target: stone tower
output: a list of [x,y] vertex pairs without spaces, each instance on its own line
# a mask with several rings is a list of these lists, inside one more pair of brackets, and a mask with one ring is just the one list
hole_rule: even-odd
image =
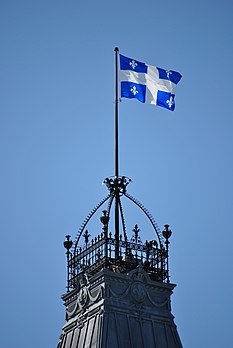
[[[66,322],[62,329],[58,348],[183,348],[180,340],[171,310],[171,303],[170,299],[175,285],[170,283],[168,259],[168,250],[171,231],[168,224],[161,233],[154,219],[145,207],[127,192],[126,188],[130,180],[124,176],[116,178],[106,178],[104,181],[110,193],[93,209],[84,221],[74,242],[67,235],[64,244],[66,249],[68,278],[67,283],[67,292],[62,296],[66,309]],[[153,233],[153,239],[143,241],[137,225],[134,226],[132,237],[129,239],[126,233],[126,224],[121,201],[123,196],[128,199],[144,212],[145,216],[149,219]],[[105,204],[106,208],[102,213],[100,220],[102,224],[102,232],[92,237],[86,228],[90,219]],[[113,233],[109,231],[109,222],[113,201],[115,222]]]

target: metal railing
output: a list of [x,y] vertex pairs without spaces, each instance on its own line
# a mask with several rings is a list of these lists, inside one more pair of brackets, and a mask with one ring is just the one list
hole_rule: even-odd
[[[96,273],[103,268],[108,268],[115,272],[126,273],[140,265],[141,265],[153,280],[164,282],[169,282],[168,259],[168,251],[162,245],[162,247],[154,240],[142,242],[138,234],[139,230],[137,225],[135,225],[134,234],[130,241],[124,240],[120,234],[119,247],[119,258],[115,257],[116,240],[111,233],[103,232],[92,240],[88,240],[90,236],[87,230],[83,233],[84,243],[83,247],[77,247],[74,253],[70,252],[71,245],[67,252],[67,260],[68,280],[67,289],[69,291],[75,288],[77,284],[79,274],[85,272],[88,277]],[[67,237],[71,243],[69,236]]]

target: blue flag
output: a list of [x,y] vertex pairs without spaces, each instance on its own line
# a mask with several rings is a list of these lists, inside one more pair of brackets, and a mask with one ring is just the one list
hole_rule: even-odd
[[133,59],[120,55],[120,70],[121,92],[121,97],[130,98],[135,98],[144,103],[158,105],[174,112],[175,106],[174,96],[175,97],[174,89],[180,80],[182,75],[176,71],[163,69],[143,63]]

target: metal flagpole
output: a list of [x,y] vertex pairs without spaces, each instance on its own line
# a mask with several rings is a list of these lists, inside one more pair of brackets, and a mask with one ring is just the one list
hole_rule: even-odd
[[118,54],[119,50],[118,47],[115,47],[114,52],[115,50],[115,178],[118,178],[119,174],[119,167],[118,148]]
[[119,158],[118,147],[119,149],[118,140],[118,88],[118,54],[119,50],[116,46],[114,50],[115,52],[115,179],[114,177],[115,183],[115,238],[116,242],[115,251],[115,256],[116,260],[119,259],[119,189],[118,185],[119,169]]

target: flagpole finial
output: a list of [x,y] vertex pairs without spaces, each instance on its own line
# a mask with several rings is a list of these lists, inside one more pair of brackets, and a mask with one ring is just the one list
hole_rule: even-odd
[[114,51],[117,52],[119,51],[119,48],[117,47],[115,47]]

